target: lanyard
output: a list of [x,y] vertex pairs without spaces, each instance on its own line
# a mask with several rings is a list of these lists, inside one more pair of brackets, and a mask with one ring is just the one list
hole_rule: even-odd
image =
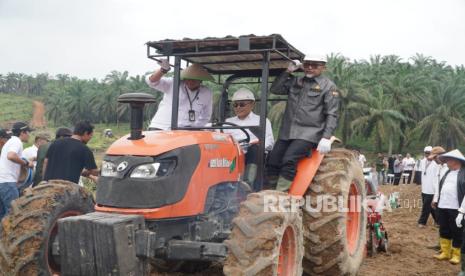
[[427,160],[426,162],[424,174],[425,176],[427,174],[427,170],[429,166],[429,165],[432,164],[430,163],[435,161],[431,161]]
[[200,87],[196,92],[196,93],[193,99],[191,100],[188,89],[185,85],[185,90],[187,95],[190,106],[190,110],[193,110],[193,103],[197,98],[198,100],[198,96],[200,89]]

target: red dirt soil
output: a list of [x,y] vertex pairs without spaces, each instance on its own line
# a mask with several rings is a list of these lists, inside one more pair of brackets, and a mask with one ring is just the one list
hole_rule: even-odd
[[[401,207],[390,212],[385,211],[383,215],[383,221],[388,232],[389,242],[388,253],[379,253],[373,257],[366,257],[362,266],[358,274],[360,276],[382,276],[387,275],[391,276],[424,275],[456,275],[460,270],[460,265],[453,265],[446,261],[439,261],[433,258],[435,251],[426,247],[438,244],[438,228],[434,227],[431,216],[426,227],[421,229],[417,227],[417,222],[421,209],[421,191],[420,186],[413,184],[394,186],[389,185],[383,186],[379,189],[387,196],[393,192],[400,192],[400,197],[399,201]],[[201,273],[193,274],[198,276],[202,275],[217,276],[222,275],[222,268],[220,264],[216,264]],[[175,274],[162,273],[157,275],[183,276],[192,274],[173,273]]]
[[33,116],[31,122],[31,127],[38,128],[42,128],[46,127],[45,112],[45,107],[43,103],[39,101],[34,100],[33,103]]

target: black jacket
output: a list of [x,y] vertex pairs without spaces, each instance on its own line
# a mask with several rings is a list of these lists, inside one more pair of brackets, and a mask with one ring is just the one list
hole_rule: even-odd
[[308,141],[317,144],[322,137],[329,139],[333,134],[337,126],[339,111],[339,94],[334,83],[324,76],[319,76],[314,78],[300,77],[293,76],[287,72],[283,72],[271,85],[270,92],[274,94],[284,95],[288,95],[288,100],[283,119],[279,133],[279,139],[285,140],[300,139]]
[[[459,171],[457,177],[457,192],[458,204],[460,208],[465,195],[465,167],[462,167]],[[448,170],[441,179],[439,185],[439,194],[438,203],[440,200],[440,196],[443,185],[446,178],[450,171],[451,170]]]

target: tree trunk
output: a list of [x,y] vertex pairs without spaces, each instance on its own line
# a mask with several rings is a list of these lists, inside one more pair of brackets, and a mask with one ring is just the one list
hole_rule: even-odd
[[[401,153],[405,144],[405,140],[403,136],[401,135],[400,136],[399,138],[398,151],[396,152]],[[406,127],[407,127],[405,123],[403,122],[401,122],[399,127],[400,129],[401,134],[405,132]]]
[[392,155],[393,141],[392,133],[389,137],[389,145],[388,152],[388,156],[391,156]]

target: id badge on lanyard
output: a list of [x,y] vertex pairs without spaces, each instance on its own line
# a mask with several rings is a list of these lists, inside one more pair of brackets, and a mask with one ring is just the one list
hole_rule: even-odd
[[195,112],[194,110],[190,110],[188,111],[189,119],[190,122],[194,122],[195,120]]
[[193,99],[191,100],[187,87],[186,88],[186,94],[188,98],[190,106],[190,110],[188,112],[189,121],[191,122],[195,122],[196,119],[195,112],[193,109],[193,102],[196,100],[198,100],[198,94],[199,96],[200,87],[197,91]]

